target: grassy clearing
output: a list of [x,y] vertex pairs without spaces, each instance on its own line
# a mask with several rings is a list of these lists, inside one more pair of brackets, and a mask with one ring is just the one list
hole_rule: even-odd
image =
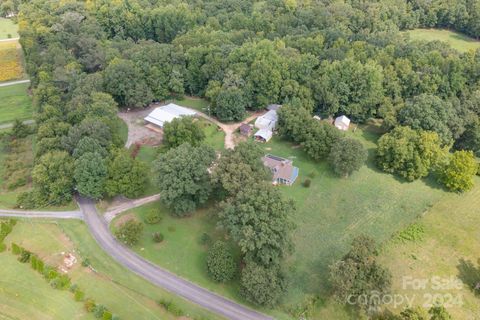
[[202,98],[185,96],[185,97],[181,99],[177,99],[173,100],[173,103],[186,107],[194,109],[204,113],[208,114],[208,110],[209,102]]
[[224,149],[225,133],[219,128],[214,124],[204,119],[200,119],[200,123],[203,128],[206,137],[204,141],[204,142],[215,150],[220,151]]
[[407,32],[412,40],[433,41],[438,40],[449,44],[453,48],[461,52],[466,52],[470,50],[475,50],[480,48],[480,41],[469,37],[465,35],[454,31],[439,29],[414,29]]
[[[393,241],[387,244],[381,256],[381,261],[393,272],[393,288],[395,293],[415,298],[413,304],[422,306],[427,301],[427,294],[440,294],[440,298],[458,297],[451,306],[445,306],[455,319],[476,319],[480,313],[479,297],[473,293],[472,288],[480,279],[480,267],[478,263],[480,256],[480,240],[478,234],[480,195],[480,179],[476,178],[476,188],[464,195],[448,194],[426,212],[424,217],[419,222],[425,229],[422,241],[398,243]],[[445,279],[461,280],[464,284],[461,289],[453,288],[436,289],[430,279],[435,276]],[[404,277],[429,280],[425,288],[416,290],[410,286],[403,286]]]
[[22,63],[23,59],[20,45],[17,40],[13,41],[0,42],[0,82],[5,81],[16,80],[24,78],[25,76]]
[[[279,306],[274,315],[279,318],[287,318],[282,311],[303,305],[307,296],[318,295],[322,298],[318,305],[314,318],[329,319],[355,319],[356,315],[350,313],[341,306],[328,300],[328,266],[347,251],[352,238],[360,234],[369,234],[380,242],[386,241],[396,232],[403,229],[414,221],[441,198],[450,195],[437,186],[432,179],[407,183],[377,170],[373,162],[374,150],[380,132],[378,127],[373,125],[359,128],[348,134],[360,140],[369,150],[368,164],[347,179],[336,177],[326,162],[314,162],[297,146],[276,137],[264,146],[265,152],[293,159],[294,165],[300,167],[300,174],[296,183],[290,187],[279,187],[284,194],[296,202],[297,210],[292,217],[297,226],[294,233],[295,251],[286,263],[291,279],[291,286],[283,305]],[[135,249],[139,254],[156,263],[195,282],[234,299],[238,299],[235,282],[229,286],[219,286],[212,282],[206,274],[204,263],[205,249],[198,241],[203,233],[213,234],[214,237],[222,237],[214,227],[214,219],[211,214],[215,209],[195,213],[192,217],[185,219],[176,219],[167,215],[168,210],[160,206],[165,218],[159,225],[147,226],[141,242]],[[139,220],[157,205],[153,204],[132,210],[129,214],[135,214]],[[155,231],[164,232],[165,242],[159,245],[153,243],[150,234]],[[302,181],[308,178],[312,181],[310,188],[302,187]],[[174,232],[169,231],[169,227],[176,227]]]
[[32,111],[32,102],[27,90],[29,86],[28,82],[27,84],[20,84],[9,86],[4,87],[0,87],[0,124],[5,123],[12,123],[15,119],[24,120],[32,119],[33,116]]
[[[59,265],[62,261],[61,252],[71,252],[77,257],[78,262],[69,272],[72,282],[77,284],[85,291],[86,295],[105,305],[122,319],[176,319],[156,304],[156,300],[163,299],[171,300],[188,314],[207,319],[216,319],[216,317],[152,285],[120,266],[101,250],[88,233],[88,229],[82,222],[72,221],[63,221],[59,224],[44,222],[19,222],[7,239],[5,243],[15,242],[33,251],[50,264]],[[18,261],[11,261],[12,268],[3,268],[2,279],[2,290],[0,294],[0,300],[8,301],[13,300],[12,304],[1,304],[0,311],[2,316],[15,319],[93,319],[92,315],[86,315],[81,303],[76,303],[68,292],[57,291],[49,287],[42,278],[27,266],[22,266]],[[88,258],[93,269],[82,267],[80,264],[83,258]],[[8,261],[12,256],[10,252],[5,252],[0,255],[0,261]]]
[[0,19],[0,39],[15,38],[19,36],[18,33],[18,25],[14,23],[11,19],[1,18]]

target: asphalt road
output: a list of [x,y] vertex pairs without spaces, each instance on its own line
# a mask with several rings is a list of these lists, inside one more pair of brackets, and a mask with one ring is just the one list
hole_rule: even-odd
[[60,218],[61,219],[78,219],[83,220],[83,215],[81,211],[34,211],[12,210],[6,210],[0,209],[0,217],[8,217],[31,218],[52,218],[56,219]]
[[272,318],[257,312],[239,304],[222,297],[177,276],[153,264],[142,258],[126,247],[117,242],[111,234],[106,221],[97,213],[95,204],[92,200],[79,197],[77,200],[91,233],[98,243],[110,256],[133,272],[144,278],[150,282],[201,306],[228,319],[237,320],[272,320]]

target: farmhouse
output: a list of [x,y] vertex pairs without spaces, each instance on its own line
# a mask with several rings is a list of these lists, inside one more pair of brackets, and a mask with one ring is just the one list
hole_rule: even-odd
[[270,169],[273,175],[272,183],[275,185],[279,184],[292,185],[295,181],[298,176],[299,170],[298,168],[293,166],[293,162],[291,160],[268,154],[262,158],[264,165]]
[[167,105],[155,108],[148,116],[144,118],[145,121],[156,125],[163,128],[164,124],[172,121],[173,119],[185,116],[195,116],[196,112],[189,109],[177,105],[173,103],[170,103]]
[[343,115],[336,118],[334,123],[335,127],[339,129],[339,130],[346,131],[348,130],[350,123],[350,119],[344,115]]

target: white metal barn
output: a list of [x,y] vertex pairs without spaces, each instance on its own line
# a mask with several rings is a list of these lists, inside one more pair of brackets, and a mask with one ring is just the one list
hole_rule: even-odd
[[335,127],[339,129],[340,130],[347,131],[349,127],[350,123],[350,119],[344,115],[343,115],[336,118],[334,123]]
[[148,122],[156,125],[163,128],[164,124],[172,121],[173,119],[185,116],[195,116],[196,112],[190,109],[179,106],[173,103],[166,104],[168,105],[155,108],[148,116],[143,119]]

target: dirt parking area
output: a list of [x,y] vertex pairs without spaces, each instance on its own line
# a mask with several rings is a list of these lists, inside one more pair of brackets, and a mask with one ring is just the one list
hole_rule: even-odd
[[127,124],[128,128],[128,137],[125,146],[127,148],[136,143],[152,145],[157,145],[161,143],[163,137],[160,128],[152,130],[145,126],[144,118],[155,108],[159,106],[159,104],[151,104],[148,108],[139,110],[136,109],[128,111],[123,111],[118,113],[118,116]]

